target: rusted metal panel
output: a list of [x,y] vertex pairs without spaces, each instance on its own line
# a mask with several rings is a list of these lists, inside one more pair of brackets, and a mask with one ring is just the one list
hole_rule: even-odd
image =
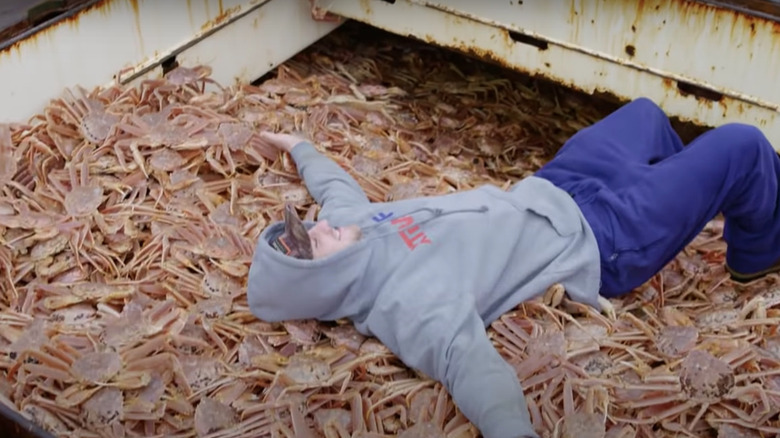
[[4,41],[20,34],[53,18],[92,0],[3,0],[0,4],[0,41]]
[[[0,51],[0,122],[24,120],[42,110],[50,99],[59,96],[63,89],[79,84],[87,88],[109,84],[113,79],[129,82],[161,74],[160,63],[174,56],[180,56],[187,61],[197,60],[213,67],[213,78],[225,84],[236,80],[249,81],[255,79],[337,27],[337,23],[312,21],[308,0],[101,0],[93,2],[78,10],[6,44]],[[282,24],[294,21],[301,24],[294,32]]]
[[329,12],[366,23],[402,35],[412,36],[441,46],[457,49],[526,73],[542,76],[587,92],[605,92],[623,99],[645,96],[657,102],[672,115],[704,125],[715,126],[728,122],[746,122],[760,127],[780,149],[780,87],[776,86],[780,69],[780,24],[771,17],[769,3],[765,0],[763,12],[707,1],[675,0],[649,0],[634,2],[611,0],[524,1],[504,0],[477,2],[466,0],[332,0],[322,4]]
[[308,0],[275,0],[241,17],[209,38],[203,38],[179,53],[176,58],[179,63],[185,65],[207,64],[213,69],[215,78],[224,84],[233,81],[251,81],[274,68],[336,28],[341,23],[331,23],[312,20],[311,7]]
[[765,18],[776,21],[780,20],[780,0],[698,0],[698,1],[730,10],[740,12],[749,15]]

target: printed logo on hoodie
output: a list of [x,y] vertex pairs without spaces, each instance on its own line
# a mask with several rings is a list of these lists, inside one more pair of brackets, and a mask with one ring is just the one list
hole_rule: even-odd
[[[414,219],[410,216],[404,216],[398,218],[392,219],[390,223],[398,228],[398,234],[409,249],[409,250],[413,250],[424,244],[431,244],[432,242],[425,233],[421,230],[420,226],[414,223]],[[388,213],[379,213],[371,219],[377,224],[393,217],[395,213],[392,212]]]

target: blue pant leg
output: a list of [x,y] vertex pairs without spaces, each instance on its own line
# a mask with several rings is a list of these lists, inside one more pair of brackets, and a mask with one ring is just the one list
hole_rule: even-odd
[[561,157],[570,154],[586,154],[594,158],[620,162],[628,161],[646,164],[652,164],[662,160],[682,150],[683,146],[682,141],[673,129],[668,117],[661,108],[650,99],[642,97],[625,104],[599,121],[577,132],[561,149],[557,155]]
[[[603,186],[619,187],[634,179],[637,166],[646,166],[664,159],[682,150],[683,143],[672,127],[668,118],[661,108],[647,98],[639,98],[624,105],[603,119],[579,131],[566,142],[553,159],[539,170],[536,175],[547,179],[570,193],[586,195]],[[589,193],[577,193],[584,191]]]
[[755,272],[771,266],[780,256],[780,221],[779,200],[780,158],[760,130],[750,125],[728,124],[703,134],[682,151],[653,166],[632,184],[615,192],[615,196],[606,199],[605,209],[614,234],[614,244],[606,263],[602,295],[613,296],[629,292],[649,279],[675,257],[703,228],[720,211],[726,219],[724,237],[728,245],[727,261],[731,267],[743,272]]

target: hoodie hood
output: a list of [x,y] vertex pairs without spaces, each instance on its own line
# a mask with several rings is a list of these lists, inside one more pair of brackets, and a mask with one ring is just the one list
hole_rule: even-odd
[[[328,257],[317,259],[301,259],[282,254],[270,244],[285,230],[283,222],[277,222],[269,226],[261,233],[249,272],[248,295],[250,311],[261,319],[270,322],[314,318],[328,320],[334,320],[356,315],[367,311],[371,304],[370,300],[356,295],[360,292],[363,278],[371,259],[371,248],[364,239]],[[314,222],[303,221],[307,230],[314,226]]]

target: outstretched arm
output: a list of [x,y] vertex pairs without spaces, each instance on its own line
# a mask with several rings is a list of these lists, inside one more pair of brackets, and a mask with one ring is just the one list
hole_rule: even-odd
[[514,370],[500,355],[489,340],[484,325],[473,303],[468,300],[451,298],[439,300],[436,306],[429,306],[411,314],[400,301],[394,300],[380,304],[374,312],[382,312],[373,316],[375,324],[368,324],[371,331],[408,366],[419,370],[445,386],[459,409],[480,431],[485,438],[505,438],[538,437],[533,428],[522,388]]
[[365,193],[356,181],[335,162],[319,152],[310,142],[299,137],[284,134],[262,133],[261,138],[276,147],[290,153],[295,162],[301,177],[315,201],[324,209],[330,209],[342,207],[350,207],[355,205],[369,202]]

